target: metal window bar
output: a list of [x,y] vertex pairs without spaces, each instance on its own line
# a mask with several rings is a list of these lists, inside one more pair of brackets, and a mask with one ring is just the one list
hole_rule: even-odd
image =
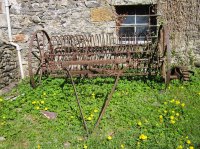
[[[141,38],[136,36],[138,35],[136,34],[138,29],[138,27],[146,27],[144,26],[148,27],[148,30],[151,31],[151,27],[158,27],[158,25],[151,25],[151,17],[156,17],[161,15],[155,14],[150,14],[150,8],[149,10],[149,15],[137,15],[136,13],[133,15],[118,15],[118,17],[119,17],[123,16],[121,17],[128,16],[133,16],[134,18],[134,24],[122,23],[121,26],[114,26],[120,28],[124,28],[129,27],[129,28],[133,27],[134,29],[134,33],[135,31],[134,36],[134,43],[137,44],[137,38]],[[137,17],[140,16],[145,16],[143,17],[147,16],[148,18],[148,22],[146,23],[137,23]]]

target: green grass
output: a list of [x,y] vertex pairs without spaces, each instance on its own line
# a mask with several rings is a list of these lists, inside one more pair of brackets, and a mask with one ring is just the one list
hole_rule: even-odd
[[[25,148],[36,149],[60,149],[65,148],[63,144],[70,144],[70,148],[75,149],[87,147],[89,149],[119,149],[123,147],[133,149],[133,148],[150,149],[176,149],[177,147],[190,148],[188,147],[200,148],[200,81],[200,74],[198,71],[190,82],[185,82],[173,81],[165,91],[165,84],[154,81],[145,81],[122,78],[117,86],[116,90],[103,118],[98,128],[93,132],[94,126],[102,106],[114,83],[114,78],[103,78],[75,80],[76,86],[87,123],[90,134],[87,138],[86,133],[83,127],[78,107],[72,86],[69,80],[64,84],[64,79],[53,79],[49,78],[43,81],[44,84],[35,89],[30,88],[28,81],[24,81],[10,93],[0,98],[0,137],[3,136],[6,140],[0,142],[0,148],[4,149],[21,149]],[[45,108],[58,114],[57,118],[53,120],[49,120],[41,114],[40,110],[44,110]],[[14,95],[18,97],[14,100],[8,98]]]

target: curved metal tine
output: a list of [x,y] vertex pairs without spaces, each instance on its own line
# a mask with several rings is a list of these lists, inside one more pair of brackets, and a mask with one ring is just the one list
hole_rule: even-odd
[[64,37],[64,47],[65,61],[69,60],[68,59],[68,55],[69,51],[68,53],[69,49],[69,37],[70,36],[66,35]]
[[[93,51],[91,52],[94,52],[99,53],[99,49],[98,45],[99,39],[97,34],[93,34],[93,37],[94,41],[93,39],[94,43],[94,47],[92,49]],[[99,59],[99,57],[96,57],[96,59]]]
[[68,41],[70,47],[73,47],[73,36],[72,35],[68,35],[68,39],[69,43]]
[[95,38],[96,39],[94,34],[91,34],[92,44],[92,45],[90,46],[95,47],[95,40],[96,42]]
[[135,42],[135,37],[133,32],[132,34],[132,45],[135,45],[135,43],[134,40]]
[[56,36],[57,46],[55,53],[57,58],[57,62],[58,61],[60,60],[60,56],[59,55],[61,50],[61,46],[59,45],[61,45],[61,41],[60,36]]
[[76,37],[77,41],[77,43],[76,43],[78,48],[81,47],[82,42],[81,35],[77,35]]
[[[92,34],[89,35],[90,42],[90,46],[88,51],[90,52],[88,53],[94,53],[95,54],[96,53],[95,49],[96,51],[95,46],[95,36]],[[91,59],[91,57],[88,57],[88,59]],[[94,56],[95,58],[96,60],[96,55]]]
[[63,49],[62,47],[63,53],[63,59],[64,61],[68,59],[66,59],[67,55],[66,57],[67,51],[67,36],[65,35],[63,35]]
[[104,53],[104,59],[106,56],[105,54],[106,52],[104,48],[103,37],[104,39],[103,34],[97,34],[98,38],[98,52]]
[[[53,49],[53,53],[54,55],[58,52],[57,51],[58,46],[57,48],[58,45],[57,36],[55,35],[56,36],[52,36],[53,44],[54,48]],[[53,58],[54,62],[56,58],[56,57],[55,55]]]
[[91,56],[89,55],[88,54],[90,46],[91,46],[91,41],[90,36],[85,34],[85,38],[84,36],[85,40],[85,47],[86,47],[85,51],[83,51],[85,54],[85,56],[81,56],[84,58],[82,59],[87,59],[88,55],[89,57]]
[[95,36],[97,43],[96,41],[96,46],[99,47],[100,43],[99,34],[95,34]]
[[[77,53],[78,59],[79,60],[83,60],[83,57],[85,57],[81,54],[85,53],[84,49],[85,51],[87,47],[86,42],[87,42],[86,39],[85,35],[79,35],[80,40],[81,42],[79,48],[79,52]],[[81,55],[78,55],[79,54]]]
[[[51,45],[52,47],[50,52],[51,54],[55,54],[55,50],[56,46],[55,41],[56,43],[56,37],[55,36],[51,36],[50,41],[51,41]],[[51,55],[53,56],[50,56],[50,59],[53,60],[55,56]]]
[[[71,48],[70,51],[70,60],[73,60],[74,57],[73,56],[76,50],[76,44],[75,46],[76,38],[75,36],[77,35],[70,35]],[[71,69],[73,69],[72,66],[71,64]]]
[[54,36],[54,42],[55,46],[54,49],[54,53],[56,53],[55,49],[59,48],[58,47],[58,36]]
[[81,57],[78,55],[80,54],[84,44],[84,39],[83,35],[79,35],[77,36],[78,38],[78,42],[79,40],[78,44],[77,53],[77,57]]
[[110,46],[109,38],[110,38],[108,33],[106,34],[105,35],[106,40],[104,41],[106,41],[105,45],[107,48],[108,53],[110,53],[110,59],[112,59],[112,50]]
[[[51,40],[52,46],[55,47],[55,42],[56,38],[55,40],[56,37],[55,36],[51,36]],[[54,49],[55,48],[53,48],[53,49]]]
[[106,34],[100,34],[101,39],[101,43],[102,45],[100,46],[105,47],[106,45]]
[[[100,39],[99,34],[95,34],[94,36],[95,38],[94,42],[95,40],[95,46],[93,50],[97,52],[95,53],[100,53],[101,51],[100,43]],[[102,58],[98,55],[96,55],[96,59],[99,60]]]
[[65,49],[65,39],[63,35],[61,37],[60,35],[61,44],[61,48],[60,55],[61,53],[60,57],[60,60],[62,61],[66,60],[64,59],[65,55],[64,57],[65,52],[64,47]]
[[61,49],[63,52],[65,43],[64,36],[63,35],[60,36],[61,44]]
[[71,35],[66,35],[67,41],[68,41],[67,50],[67,54],[70,54],[66,56],[67,61],[68,60],[71,60],[71,54],[73,50],[74,46],[73,48],[73,43],[72,39],[73,41],[73,36]]

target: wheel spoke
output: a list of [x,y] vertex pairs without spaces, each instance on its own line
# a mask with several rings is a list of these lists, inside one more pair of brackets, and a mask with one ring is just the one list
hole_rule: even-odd
[[39,56],[35,53],[32,51],[32,53],[41,63],[41,60]]
[[40,63],[40,66],[39,64],[38,68],[36,72],[36,74],[37,76],[40,71],[40,69],[42,65],[42,63]]

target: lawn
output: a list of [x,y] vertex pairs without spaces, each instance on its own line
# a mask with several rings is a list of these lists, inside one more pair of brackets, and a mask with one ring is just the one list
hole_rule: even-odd
[[[94,126],[98,117],[104,102],[111,90],[114,83],[114,78],[77,79],[74,78],[81,105],[88,128],[89,132],[89,136],[87,136],[82,121],[72,85],[69,80],[59,79],[54,79],[50,78],[43,80],[43,84],[35,89],[31,88],[27,80],[25,80],[9,93],[0,97],[0,148],[4,149],[60,149],[64,148],[81,149],[118,149],[122,148],[131,149],[192,149],[200,148],[200,72],[196,71],[195,76],[192,76],[189,82],[172,81],[169,86],[165,90],[165,84],[157,80],[149,80],[142,78],[138,79],[130,78],[121,78],[113,95],[110,103],[100,123],[99,127],[94,130]],[[46,111],[55,112],[57,115],[56,119],[47,119],[40,111]]]

